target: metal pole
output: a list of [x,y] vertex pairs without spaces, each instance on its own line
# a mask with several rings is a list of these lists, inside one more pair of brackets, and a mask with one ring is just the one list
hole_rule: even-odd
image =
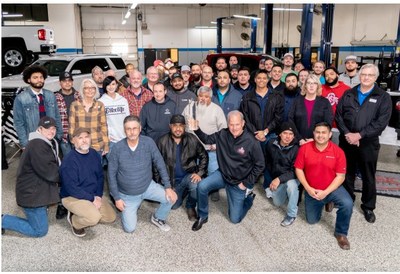
[[257,51],[256,47],[257,47],[256,43],[257,27],[257,20],[253,19],[251,19],[251,48],[250,52],[253,53],[255,53]]
[[321,34],[320,55],[319,59],[325,62],[326,66],[329,66],[331,62],[332,31],[333,27],[334,4],[322,4],[322,11]]
[[222,53],[222,20],[224,19],[223,17],[219,17],[218,19],[217,17],[217,53]]
[[302,22],[300,46],[301,60],[306,69],[311,69],[311,46],[312,30],[313,14],[314,4],[303,4]]
[[264,38],[263,53],[271,55],[272,51],[272,37],[273,17],[273,4],[265,4],[264,17]]

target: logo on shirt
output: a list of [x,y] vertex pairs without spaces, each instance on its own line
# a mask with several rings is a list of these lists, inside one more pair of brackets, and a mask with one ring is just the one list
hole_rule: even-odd
[[326,158],[331,159],[336,159],[334,158],[336,157],[332,156],[327,155]]
[[329,101],[332,106],[335,105],[337,105],[339,100],[339,98],[334,94],[336,93],[331,92],[333,93],[329,93],[326,97]]
[[170,115],[171,113],[169,109],[168,108],[166,109],[165,110],[164,114],[166,115]]
[[240,155],[244,155],[245,153],[245,149],[243,147],[239,147],[241,148],[237,149],[237,151]]

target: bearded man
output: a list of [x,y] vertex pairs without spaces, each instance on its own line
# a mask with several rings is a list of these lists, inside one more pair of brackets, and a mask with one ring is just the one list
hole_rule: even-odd
[[284,105],[284,109],[283,122],[289,121],[288,120],[288,115],[292,105],[294,101],[300,94],[300,89],[298,86],[298,76],[294,73],[290,73],[286,75],[285,82],[285,87],[283,91],[285,103]]
[[61,140],[63,133],[60,115],[57,104],[56,98],[53,92],[43,88],[47,75],[47,70],[41,66],[34,65],[27,68],[23,71],[23,79],[25,83],[29,84],[29,87],[24,88],[15,98],[13,108],[14,122],[14,126],[18,136],[20,147],[25,148],[28,143],[28,137],[31,132],[35,132],[38,124],[41,118],[47,116],[53,118],[56,123],[56,139]]

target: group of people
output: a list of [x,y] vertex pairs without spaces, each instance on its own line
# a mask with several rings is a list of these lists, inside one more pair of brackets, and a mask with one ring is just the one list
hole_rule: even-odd
[[[341,249],[351,248],[347,236],[355,199],[354,184],[356,172],[360,172],[363,183],[361,207],[367,222],[375,223],[376,190],[375,175],[379,149],[379,136],[388,124],[391,113],[391,97],[375,84],[380,72],[374,64],[365,64],[358,73],[355,55],[345,58],[346,71],[340,75],[335,67],[326,67],[322,61],[315,62],[313,73],[298,64],[294,65],[293,55],[288,53],[284,55],[283,66],[261,59],[259,69],[253,72],[239,64],[237,58],[217,59],[214,70],[205,63],[176,67],[171,59],[165,61],[157,60],[146,70],[146,77],[130,63],[126,65],[126,75],[117,80],[113,72],[103,72],[98,66],[92,69],[92,79],[84,79],[78,91],[73,88],[73,76],[68,71],[60,74],[60,90],[55,93],[43,88],[47,73],[43,67],[30,66],[23,73],[24,81],[29,85],[16,98],[14,104],[14,124],[23,151],[18,169],[16,192],[17,204],[23,208],[26,218],[2,214],[2,230],[13,230],[32,237],[45,236],[48,230],[47,205],[58,203],[57,218],[66,216],[74,235],[84,237],[87,228],[101,222],[115,222],[116,212],[112,205],[121,213],[122,229],[129,233],[135,231],[137,224],[137,212],[143,199],[156,201],[161,204],[150,218],[151,222],[163,231],[171,230],[166,221],[170,212],[184,204],[189,220],[193,221],[192,231],[199,231],[209,220],[209,197],[218,202],[220,189],[225,188],[228,204],[229,221],[240,224],[252,206],[255,196],[254,185],[261,180],[267,196],[277,206],[287,205],[287,212],[280,225],[287,227],[294,223],[303,194],[307,222],[313,224],[321,219],[323,208],[329,212],[337,208],[335,236]],[[106,176],[111,199],[102,192]]]

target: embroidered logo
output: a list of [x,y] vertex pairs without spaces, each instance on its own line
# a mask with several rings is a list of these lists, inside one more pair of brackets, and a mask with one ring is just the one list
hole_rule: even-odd
[[244,155],[245,153],[245,151],[243,147],[242,147],[238,149],[237,150],[237,151],[240,155]]
[[164,114],[166,115],[170,115],[171,113],[169,109],[168,108],[166,109],[165,110]]

